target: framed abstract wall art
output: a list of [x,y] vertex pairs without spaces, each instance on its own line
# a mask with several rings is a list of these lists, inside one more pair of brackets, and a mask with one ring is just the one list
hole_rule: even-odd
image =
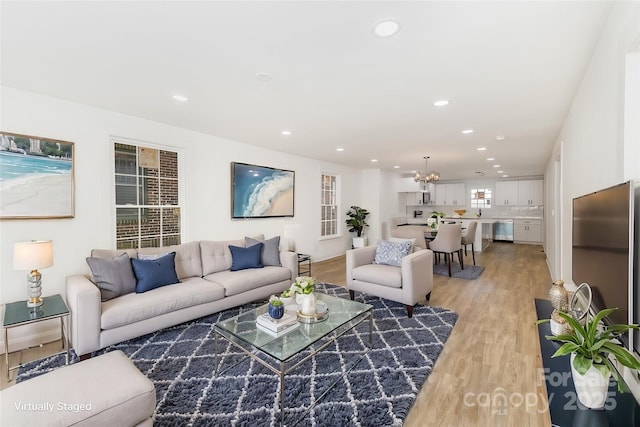
[[47,138],[4,132],[0,131],[0,219],[74,218],[74,143]]
[[232,219],[283,217],[294,217],[294,199],[295,171],[286,170],[237,162],[231,162],[231,213]]

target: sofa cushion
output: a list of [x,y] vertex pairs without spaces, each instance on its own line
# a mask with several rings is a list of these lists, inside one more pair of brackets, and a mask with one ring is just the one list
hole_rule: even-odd
[[205,277],[206,280],[211,281],[224,287],[225,291],[225,296],[231,296],[272,284],[287,280],[291,280],[291,272],[288,268],[271,266],[267,266],[261,269],[248,269],[233,272],[229,270],[214,273]]
[[179,283],[175,268],[175,251],[156,259],[146,260],[132,259],[131,262],[137,281],[135,289],[137,293],[142,293],[159,287]]
[[111,329],[137,322],[182,309],[223,299],[225,295],[225,289],[219,284],[208,281],[201,278],[187,278],[177,285],[160,287],[141,294],[133,293],[124,295],[101,304],[102,311],[101,318],[101,329]]
[[247,248],[230,245],[229,249],[232,255],[232,264],[230,270],[233,271],[237,271],[246,269],[263,268],[263,265],[261,261],[261,254],[263,246],[263,243],[259,242],[257,244]]
[[101,258],[87,257],[86,260],[91,270],[93,281],[100,290],[101,297],[101,301],[107,301],[113,298],[129,293],[134,292],[136,287],[136,281],[129,257],[127,253],[123,253],[113,258]]
[[162,258],[170,254],[168,253],[170,252],[162,252],[164,253],[152,254],[138,254],[138,259],[141,260],[156,260],[160,258]]
[[202,262],[199,242],[190,242],[181,244],[156,248],[139,248],[138,253],[142,255],[149,255],[166,254],[172,252],[176,252],[175,261],[175,269],[179,280],[182,280],[189,277],[202,277]]
[[411,247],[411,242],[407,241],[400,243],[396,243],[382,240],[378,242],[375,255],[374,264],[384,264],[399,267],[401,264],[402,258],[408,254]]
[[229,245],[238,246],[244,246],[244,240],[234,240],[230,241],[200,241],[200,247],[202,258],[202,276],[206,276],[210,274],[231,269],[232,262],[232,257],[229,249]]
[[138,253],[136,249],[92,249],[91,253],[91,257],[98,258],[114,258],[124,253],[125,253],[131,258],[137,258],[137,253]]
[[261,261],[264,266],[281,266],[280,255],[280,236],[276,236],[272,238],[267,240],[256,239],[249,237],[245,237],[245,246],[248,247],[255,245],[262,242],[264,246],[263,247],[261,253]]
[[352,271],[352,279],[364,282],[374,283],[395,288],[402,288],[402,283],[401,268],[393,266],[380,264],[367,264],[354,268]]

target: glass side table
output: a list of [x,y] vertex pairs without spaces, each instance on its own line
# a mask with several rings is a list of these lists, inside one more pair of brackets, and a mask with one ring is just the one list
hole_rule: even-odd
[[[298,275],[301,276],[311,276],[311,256],[307,254],[298,253],[297,257],[298,257],[299,270]],[[303,264],[306,263],[306,266]]]
[[33,308],[27,307],[26,300],[7,304],[5,306],[3,325],[4,335],[4,344],[6,368],[7,379],[10,380],[10,371],[18,369],[21,365],[10,367],[9,358],[8,329],[42,321],[59,318],[61,327],[62,350],[66,350],[66,364],[69,364],[69,347],[68,335],[65,330],[65,317],[68,320],[70,312],[60,293],[52,296],[44,297],[42,306]]

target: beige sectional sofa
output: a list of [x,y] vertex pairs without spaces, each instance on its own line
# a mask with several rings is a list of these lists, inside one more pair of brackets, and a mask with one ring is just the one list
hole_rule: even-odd
[[131,259],[142,255],[162,254],[175,251],[175,269],[180,283],[160,287],[141,293],[126,293],[102,303],[100,290],[87,275],[73,275],[66,278],[66,298],[71,314],[70,336],[72,345],[78,355],[85,355],[114,344],[171,326],[276,294],[288,288],[298,273],[297,254],[280,250],[280,266],[269,266],[231,271],[232,257],[229,245],[245,247],[245,240],[229,241],[198,241],[162,248],[145,248],[137,250],[93,250],[91,256],[97,258],[113,258],[126,252]]

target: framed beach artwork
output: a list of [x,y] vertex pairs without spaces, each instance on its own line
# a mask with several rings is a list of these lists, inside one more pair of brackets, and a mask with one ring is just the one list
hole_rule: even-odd
[[47,138],[4,132],[0,131],[0,219],[74,218],[74,143]]
[[278,169],[264,166],[253,165],[244,163],[231,162],[231,214],[233,219],[281,217],[294,217],[294,193],[295,175],[294,171]]

